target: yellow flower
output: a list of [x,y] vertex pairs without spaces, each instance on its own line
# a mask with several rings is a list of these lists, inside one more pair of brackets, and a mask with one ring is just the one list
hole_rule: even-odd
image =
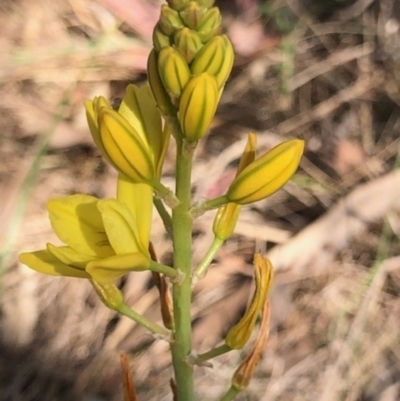
[[157,188],[159,184],[159,179],[170,135],[169,131],[165,128],[163,129],[161,117],[148,85],[139,88],[134,85],[129,85],[118,111],[113,110],[103,97],[98,97],[85,102],[86,114],[90,130],[95,143],[105,158],[119,171],[136,183],[147,183]]
[[[50,200],[47,207],[51,224],[54,231],[65,246],[57,246],[48,243],[46,249],[20,254],[20,261],[36,271],[52,275],[69,276],[83,278],[90,278],[99,283],[109,283],[129,272],[145,270],[150,266],[150,256],[148,250],[151,218],[152,188],[146,184],[133,184],[126,181],[119,186],[135,188],[134,198],[127,189],[121,190],[120,200],[112,199],[103,200],[87,195],[76,195]],[[124,198],[131,201],[129,207],[124,202]],[[132,204],[132,199],[137,202]]]

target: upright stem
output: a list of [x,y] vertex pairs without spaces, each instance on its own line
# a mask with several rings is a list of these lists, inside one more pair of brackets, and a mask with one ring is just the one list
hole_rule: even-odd
[[183,281],[173,284],[173,302],[175,329],[175,334],[171,346],[173,365],[175,375],[178,401],[194,401],[193,367],[186,361],[192,349],[191,328],[191,271],[192,249],[192,219],[189,213],[191,201],[191,177],[193,150],[183,141],[177,136],[176,181],[176,196],[180,203],[174,208],[172,213],[173,235],[174,263],[174,268],[178,269],[183,272],[184,277]]

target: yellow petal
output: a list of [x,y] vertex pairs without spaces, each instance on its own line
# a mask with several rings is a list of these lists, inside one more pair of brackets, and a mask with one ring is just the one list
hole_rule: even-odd
[[140,245],[140,249],[147,250],[149,245],[151,227],[153,206],[153,189],[147,184],[140,184],[132,182],[129,178],[120,174],[118,177],[117,190],[117,199],[126,205],[130,210],[136,223],[137,231],[137,237]]
[[255,291],[249,306],[243,317],[236,325],[231,328],[226,337],[225,341],[228,346],[233,349],[241,349],[247,342],[253,330],[258,316],[266,301],[273,278],[273,270],[272,265],[268,259],[264,258],[259,254],[254,254],[255,280]]
[[130,210],[125,204],[113,199],[98,201],[97,206],[102,216],[106,232],[110,243],[117,255],[139,252],[147,254],[148,243],[143,247],[139,240],[139,232],[137,222]]
[[100,283],[108,283],[113,281],[132,271],[144,271],[150,266],[150,259],[141,253],[133,253],[131,254],[119,255],[104,259],[93,260],[87,265],[86,270],[94,280]]
[[102,143],[108,158],[118,170],[137,182],[150,182],[155,176],[155,170],[153,158],[147,146],[133,127],[129,124],[127,120],[118,113],[113,110],[102,108],[99,115],[100,125],[100,134]]
[[63,263],[46,250],[40,250],[40,251],[25,253],[20,254],[19,258],[20,262],[26,265],[32,269],[38,272],[50,275],[61,276],[65,276],[81,278],[90,278],[89,274],[85,271],[78,268],[71,267]]
[[93,140],[94,140],[95,144],[103,156],[112,164],[108,158],[101,141],[98,120],[98,115],[101,108],[103,107],[111,109],[110,105],[108,103],[104,97],[100,96],[101,97],[96,97],[92,100],[87,100],[85,103],[86,114],[87,120]]
[[89,261],[93,260],[93,256],[87,255],[82,254],[67,246],[58,247],[48,242],[47,247],[47,251],[60,261],[65,264],[72,267],[84,270],[86,266]]
[[94,197],[86,195],[73,195],[66,197],[55,199],[49,201],[47,207],[51,224],[53,229],[61,241],[80,253],[102,258],[114,255],[114,251],[109,244],[100,213],[97,208],[98,199]]

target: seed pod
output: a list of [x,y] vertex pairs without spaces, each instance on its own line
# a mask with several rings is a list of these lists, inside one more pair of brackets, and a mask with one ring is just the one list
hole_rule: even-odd
[[187,62],[181,53],[172,47],[170,46],[162,49],[159,54],[157,59],[158,69],[162,82],[168,94],[170,95],[172,103],[177,103],[183,89],[189,80],[191,75]]
[[217,82],[215,78],[207,73],[203,73],[190,79],[183,91],[179,105],[179,114],[178,116],[183,134],[189,142],[193,142],[197,141],[207,134],[209,128],[217,108],[219,97]]
[[154,48],[149,55],[147,66],[148,80],[155,100],[160,110],[164,115],[171,116],[176,116],[177,112],[177,108],[173,105],[169,96],[164,87],[162,82],[158,71],[157,58],[157,54]]
[[189,65],[203,45],[200,36],[197,32],[185,27],[177,31],[174,36],[174,45],[184,57]]
[[191,72],[194,74],[199,74],[203,72],[207,72],[216,77],[219,88],[223,87],[232,69],[234,57],[234,52],[232,44],[226,35],[217,36],[204,45],[203,47],[196,56],[191,65]]

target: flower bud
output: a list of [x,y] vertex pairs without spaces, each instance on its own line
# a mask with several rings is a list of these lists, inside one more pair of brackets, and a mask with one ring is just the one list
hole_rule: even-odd
[[155,177],[155,170],[153,161],[149,151],[134,128],[128,122],[128,121],[117,112],[111,109],[102,108],[99,113],[99,120],[102,122],[99,125],[101,142],[107,158],[110,160],[117,170],[129,177],[132,181],[137,182],[150,183]]
[[152,39],[154,48],[159,52],[162,48],[167,47],[171,45],[171,41],[170,37],[163,32],[159,24],[157,24],[154,29]]
[[191,63],[194,58],[203,45],[199,34],[191,29],[185,27],[177,31],[174,36],[174,45],[184,57],[187,63]]
[[265,304],[272,281],[273,277],[273,270],[272,265],[268,259],[262,257],[261,254],[254,254],[255,280],[255,291],[249,306],[243,317],[241,319],[236,325],[231,328],[226,337],[225,342],[231,349],[241,349],[246,344],[252,333],[258,316],[260,312]]
[[[233,233],[241,210],[241,206],[235,203],[227,203],[218,209],[213,225],[213,230],[215,237],[223,241],[229,238]],[[236,176],[249,164],[254,161],[255,157],[256,143],[257,139],[255,133],[250,133],[244,150],[241,157],[237,170]]]
[[110,283],[100,283],[94,280],[89,280],[95,290],[101,301],[109,308],[114,310],[118,310],[118,309],[124,302],[123,296],[121,292],[114,284]]
[[167,5],[163,4],[161,8],[161,12],[160,17],[158,24],[164,34],[168,36],[172,35],[175,31],[183,27],[183,22],[178,12],[174,10]]
[[217,82],[215,78],[207,73],[203,73],[190,79],[182,93],[179,105],[179,120],[183,134],[189,142],[193,142],[197,141],[206,135],[216,111],[218,103],[219,97]]
[[232,69],[234,57],[234,52],[232,44],[225,34],[221,36],[217,36],[204,45],[202,49],[197,54],[191,66],[191,72],[194,74],[199,74],[203,72],[207,72],[217,78],[218,88],[223,87]]
[[190,0],[167,0],[168,5],[173,9],[177,11],[178,11],[182,10],[185,6],[186,4],[190,2]]
[[213,6],[215,2],[215,0],[197,0],[197,3],[206,8],[209,8]]
[[181,53],[170,46],[162,49],[159,53],[157,61],[158,65],[158,70],[163,84],[173,103],[177,102],[184,88],[189,80],[191,75],[187,62]]
[[177,112],[177,108],[173,105],[170,98],[163,85],[158,71],[157,60],[157,54],[154,48],[149,55],[147,66],[148,79],[149,83],[151,89],[155,100],[160,110],[164,115],[171,116],[176,116]]
[[242,204],[252,203],[265,198],[271,195],[280,189],[292,176],[296,171],[300,162],[300,159],[304,149],[304,140],[294,139],[282,143],[260,157],[246,167],[234,180],[230,186],[226,195],[227,201]]
[[182,11],[180,11],[180,15],[185,25],[191,29],[196,30],[201,20],[206,13],[207,9],[199,4],[199,3],[195,1],[191,1],[186,5]]
[[219,208],[215,217],[213,225],[213,232],[215,237],[223,241],[227,239],[233,234],[240,212],[241,206],[234,203],[228,203]]
[[222,18],[218,7],[214,7],[207,10],[199,24],[196,30],[199,34],[201,38],[203,43],[206,43],[221,32],[221,24]]

